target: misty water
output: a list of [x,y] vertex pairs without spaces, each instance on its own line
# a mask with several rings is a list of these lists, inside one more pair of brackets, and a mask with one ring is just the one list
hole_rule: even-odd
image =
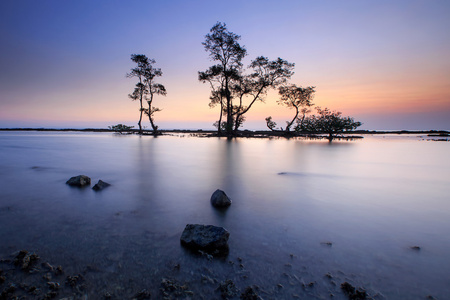
[[[423,299],[429,295],[444,300],[450,293],[450,143],[431,141],[425,136],[367,136],[362,140],[340,141],[289,139],[238,139],[204,138],[179,135],[155,137],[107,133],[27,132],[0,132],[0,257],[6,280],[0,287],[0,291],[12,280],[27,280],[25,275],[8,275],[7,263],[19,249],[36,252],[43,262],[63,266],[64,276],[51,278],[64,286],[65,275],[83,274],[82,292],[95,300],[108,293],[114,299],[129,298],[144,289],[150,291],[153,299],[161,298],[161,280],[168,277],[194,293],[178,295],[195,299],[220,299],[219,283],[231,278],[239,291],[237,299],[246,286],[256,285],[263,299],[301,298],[346,299],[339,286],[345,281],[365,289],[374,299]],[[188,251],[180,245],[181,233],[187,223],[223,226],[230,232],[228,257],[212,258]],[[64,184],[69,178],[81,174],[91,177],[94,184],[100,179],[112,185],[98,193],[89,188],[74,188]],[[210,206],[210,196],[217,189],[223,189],[234,202],[226,211],[219,211]],[[60,297],[71,294],[67,287],[59,291]]]

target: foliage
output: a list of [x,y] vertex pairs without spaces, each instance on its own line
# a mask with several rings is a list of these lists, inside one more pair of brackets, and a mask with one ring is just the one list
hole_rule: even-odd
[[[161,95],[165,96],[167,92],[164,85],[155,82],[155,78],[162,76],[162,72],[160,68],[152,67],[157,62],[153,59],[150,59],[141,54],[132,54],[130,59],[138,65],[134,68],[130,70],[132,71],[126,75],[130,78],[137,77],[139,80],[132,94],[127,95],[133,100],[140,100],[140,118],[138,123],[139,127],[139,132],[142,133],[142,127],[141,123],[143,114],[146,114],[149,118],[154,134],[157,134],[158,127],[154,123],[154,114],[159,111],[162,111],[159,108],[152,106],[154,95]],[[148,108],[143,107],[143,99],[147,102]]]
[[[210,33],[206,35],[203,44],[211,59],[218,63],[203,72],[198,72],[198,79],[204,83],[209,83],[211,88],[210,108],[220,104],[220,112],[219,119],[217,124],[223,124],[222,117],[224,113],[226,115],[225,128],[227,136],[236,135],[237,131],[245,120],[245,115],[256,101],[263,101],[268,89],[276,87],[286,82],[286,80],[292,76],[294,64],[289,63],[281,58],[271,61],[266,57],[261,56],[252,61],[248,68],[250,74],[245,75],[242,60],[247,54],[247,50],[239,44],[240,36],[229,31],[224,23],[218,22],[211,28]],[[222,126],[217,126],[220,135],[223,129]]]
[[108,126],[108,130],[109,129],[113,131],[119,132],[120,133],[124,131],[129,131],[133,128],[135,127],[133,126],[129,126],[122,124],[118,124],[116,125]]
[[319,107],[316,108],[318,115],[313,115],[306,118],[302,124],[298,124],[296,130],[298,131],[315,132],[319,132],[328,134],[330,140],[334,138],[336,134],[351,131],[362,125],[362,123],[357,121],[350,117],[343,117],[341,112],[333,111],[327,108],[322,109]]
[[[307,108],[314,105],[312,102],[314,96],[315,90],[315,86],[310,86],[305,88],[299,87],[294,84],[290,85],[285,85],[281,86],[278,90],[281,98],[277,101],[279,105],[285,106],[291,109],[295,109],[295,115],[291,121],[286,121],[285,131],[290,133],[290,130],[295,121],[303,123],[307,114],[311,111]],[[272,117],[266,117],[266,124],[269,129],[276,132],[276,123],[272,119]],[[303,114],[302,115],[300,120],[299,114]],[[281,132],[284,128],[280,128]]]

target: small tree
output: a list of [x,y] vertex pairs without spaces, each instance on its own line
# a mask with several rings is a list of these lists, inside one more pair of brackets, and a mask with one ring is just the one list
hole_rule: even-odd
[[[315,91],[315,87],[312,86],[304,88],[296,86],[295,83],[287,86],[281,86],[278,91],[281,96],[281,98],[277,101],[279,105],[283,105],[291,109],[295,109],[295,115],[291,121],[286,121],[286,127],[284,131],[287,133],[290,132],[291,128],[295,121],[302,123],[305,121],[306,114],[310,112],[308,108],[314,105],[312,102],[314,95]],[[267,127],[273,131],[276,131],[276,123],[272,121],[272,117],[266,117],[266,123]],[[302,113],[301,120],[299,114]],[[282,130],[284,128],[279,128]]]
[[108,126],[109,129],[116,132],[122,133],[124,131],[131,131],[134,126],[129,126],[122,124],[118,124],[116,125]]
[[330,141],[338,134],[345,132],[352,131],[363,124],[360,122],[354,121],[354,119],[350,117],[342,117],[342,112],[332,111],[327,108],[322,109],[319,107],[316,108],[318,115],[309,116],[301,129],[299,130],[319,132],[329,134],[328,138]]
[[[143,113],[145,113],[148,117],[153,130],[153,134],[157,134],[158,126],[155,125],[154,120],[154,114],[162,109],[153,106],[154,95],[161,95],[165,96],[167,93],[164,85],[155,82],[155,78],[162,76],[162,72],[160,68],[154,68],[153,65],[157,62],[153,59],[148,59],[145,55],[139,54],[134,54],[130,56],[133,62],[137,63],[137,67],[133,68],[130,73],[127,74],[127,77],[138,77],[139,81],[136,86],[132,94],[128,96],[133,100],[140,100],[140,118],[138,123],[139,127],[139,133],[142,133],[142,129],[141,122]],[[143,107],[144,98],[147,102],[148,108]]]

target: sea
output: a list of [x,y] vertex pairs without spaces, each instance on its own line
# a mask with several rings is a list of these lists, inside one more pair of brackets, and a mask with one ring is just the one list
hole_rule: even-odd
[[[127,299],[238,299],[253,292],[263,299],[348,299],[352,296],[341,287],[346,283],[361,293],[376,299],[450,299],[450,144],[447,139],[415,134],[365,135],[362,139],[336,140],[297,138],[242,138],[230,139],[178,133],[159,137],[92,132],[64,132],[2,131],[0,135],[0,276],[0,292],[30,299],[39,299],[48,294],[60,299]],[[230,232],[228,255],[220,256],[189,250],[180,244],[180,237],[187,223],[222,226]],[[210,204],[211,196],[216,189],[223,190],[233,202],[227,210],[218,210]],[[16,258],[23,249],[40,257],[27,269],[22,269]],[[82,189],[65,184],[70,177],[84,174],[92,179],[91,186]],[[96,192],[91,188],[99,179],[112,185]],[[57,288],[47,282],[58,283]]]

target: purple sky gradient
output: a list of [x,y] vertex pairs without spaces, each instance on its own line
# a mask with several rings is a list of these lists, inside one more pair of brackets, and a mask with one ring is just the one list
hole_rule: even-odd
[[[136,125],[138,118],[138,104],[128,99],[127,95],[132,92],[135,81],[124,76],[133,66],[129,56],[134,53],[143,54],[156,60],[163,73],[159,81],[167,87],[168,96],[155,98],[155,104],[164,110],[156,115],[156,122],[163,129],[200,127],[208,130],[218,117],[218,109],[209,109],[209,87],[197,81],[197,72],[207,69],[212,63],[201,44],[209,30],[217,21],[225,22],[230,30],[242,36],[241,42],[248,50],[247,64],[260,54],[273,59],[280,57],[296,64],[295,75],[290,82],[303,86],[316,85],[315,105],[341,111],[364,123],[363,129],[401,130],[414,129],[450,129],[450,2],[442,0],[432,1],[234,1],[41,1],[5,0],[0,2],[0,127],[104,127],[119,123]],[[248,114],[244,129],[265,129],[264,118],[271,114],[279,125],[291,117],[293,112],[276,104],[277,93],[269,93],[265,103],[258,103]]]

